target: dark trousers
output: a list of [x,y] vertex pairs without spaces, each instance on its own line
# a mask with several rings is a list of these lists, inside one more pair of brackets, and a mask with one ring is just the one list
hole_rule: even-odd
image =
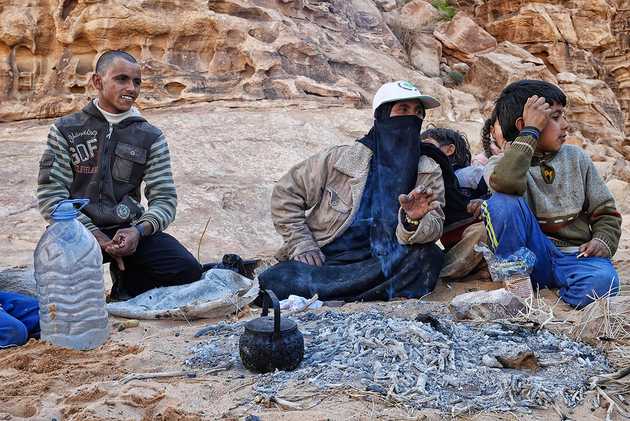
[[22,345],[26,343],[30,335],[36,334],[40,331],[39,324],[39,308],[37,300],[35,298],[15,293],[7,292],[0,292],[0,348]]
[[[114,282],[118,283],[117,288],[132,297],[154,288],[168,286],[185,284],[199,280],[202,274],[202,267],[195,257],[180,243],[173,237],[168,234],[162,232],[146,237],[142,237],[134,254],[123,258],[125,270],[119,271],[116,264],[107,253],[103,253],[104,263],[110,262]],[[104,230],[103,232],[111,238],[117,230]]]
[[[326,255],[326,263],[320,267],[308,265],[294,260],[282,262],[268,269],[259,275],[260,289],[271,289],[280,300],[292,294],[311,298],[316,292],[321,300],[365,301],[390,300],[397,297],[412,298],[421,298],[434,290],[443,261],[443,253],[434,243],[421,245],[397,246],[397,256],[389,256],[381,258],[372,257],[369,250],[352,250],[332,256]],[[384,264],[384,260],[390,260],[393,265]]]

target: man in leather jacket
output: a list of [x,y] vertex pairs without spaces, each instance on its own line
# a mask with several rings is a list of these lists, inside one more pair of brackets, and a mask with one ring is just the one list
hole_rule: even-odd
[[[112,290],[112,298],[125,299],[155,287],[182,284],[198,280],[202,272],[201,264],[174,238],[162,231],[175,219],[177,196],[172,175],[168,145],[162,132],[145,120],[133,105],[140,92],[141,78],[140,66],[130,54],[122,51],[107,51],[98,59],[92,81],[98,92],[98,97],[89,103],[80,111],[56,120],[50,129],[46,149],[40,161],[37,195],[40,212],[47,221],[55,207],[61,200],[72,198],[87,198],[91,201],[82,211],[79,219],[94,236],[102,249],[105,262],[112,261],[111,270],[114,283]],[[141,204],[141,183],[148,203],[147,210]]]

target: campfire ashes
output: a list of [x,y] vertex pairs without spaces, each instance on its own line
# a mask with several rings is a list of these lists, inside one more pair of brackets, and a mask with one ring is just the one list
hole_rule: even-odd
[[[252,375],[256,392],[269,398],[301,386],[323,390],[350,387],[380,394],[387,398],[414,409],[433,408],[451,413],[486,411],[510,411],[529,412],[531,408],[546,407],[561,399],[571,408],[583,399],[589,377],[611,371],[605,356],[590,346],[561,337],[546,330],[538,331],[512,324],[496,322],[482,324],[456,323],[447,318],[418,318],[427,322],[390,317],[375,309],[365,312],[349,313],[329,311],[318,313],[304,313],[295,317],[305,338],[305,358],[295,371]],[[189,366],[206,369],[229,367],[235,370],[245,370],[239,361],[238,340],[243,330],[243,322],[230,324],[222,322],[202,330],[203,334],[211,335],[210,339],[193,347],[193,356],[184,363]],[[520,353],[530,355],[535,361],[518,368],[501,363]]]

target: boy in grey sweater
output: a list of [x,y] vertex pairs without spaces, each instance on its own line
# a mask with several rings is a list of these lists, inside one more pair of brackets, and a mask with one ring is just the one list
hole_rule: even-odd
[[615,206],[614,198],[597,172],[591,160],[579,147],[564,144],[569,126],[565,117],[566,95],[557,87],[547,82],[534,80],[521,80],[507,86],[496,101],[495,110],[504,136],[510,144],[503,156],[492,157],[486,169],[487,183],[495,193],[484,203],[482,213],[491,245],[499,256],[505,257],[525,246],[536,254],[536,263],[531,276],[535,287],[559,288],[561,298],[570,305],[581,308],[599,297],[619,294],[619,277],[610,260],[616,251],[621,233],[621,217]]

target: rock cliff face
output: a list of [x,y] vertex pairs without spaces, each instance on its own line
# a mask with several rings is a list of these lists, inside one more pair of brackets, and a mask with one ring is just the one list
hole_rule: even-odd
[[617,95],[622,108],[625,114],[625,118],[624,122],[626,135],[630,135],[630,1],[626,1],[619,0],[616,2],[617,12],[612,21],[612,30],[616,40],[613,46],[603,54],[605,67],[608,73],[607,79],[613,88]]
[[163,107],[172,104],[208,101],[298,100],[335,105],[366,106],[379,84],[394,79],[408,79],[440,99],[444,105],[429,115],[431,122],[463,129],[475,145],[483,118],[496,94],[509,82],[523,77],[544,79],[561,85],[570,97],[569,117],[574,122],[571,141],[588,147],[594,143],[606,146],[603,155],[607,161],[630,157],[630,0],[515,1],[499,0],[463,0],[438,8],[420,0],[0,0],[0,120],[55,117],[80,108],[91,93],[89,78],[99,53],[109,49],[125,49],[141,60],[143,71],[143,93],[139,105],[143,108]]
[[0,0],[0,18],[4,25],[0,33],[0,64],[2,68],[0,118],[8,120],[57,116],[78,108],[89,93],[89,78],[98,54],[108,49],[125,49],[141,60],[143,67],[143,93],[140,106],[146,108],[184,102],[225,100],[296,99],[325,101],[355,105],[367,104],[380,84],[395,78],[410,79],[447,102],[440,118],[480,121],[474,98],[462,92],[452,91],[407,66],[400,43],[383,20],[381,12],[372,0],[296,1],[262,0],[167,0],[51,0],[29,1],[24,7],[24,0]]

